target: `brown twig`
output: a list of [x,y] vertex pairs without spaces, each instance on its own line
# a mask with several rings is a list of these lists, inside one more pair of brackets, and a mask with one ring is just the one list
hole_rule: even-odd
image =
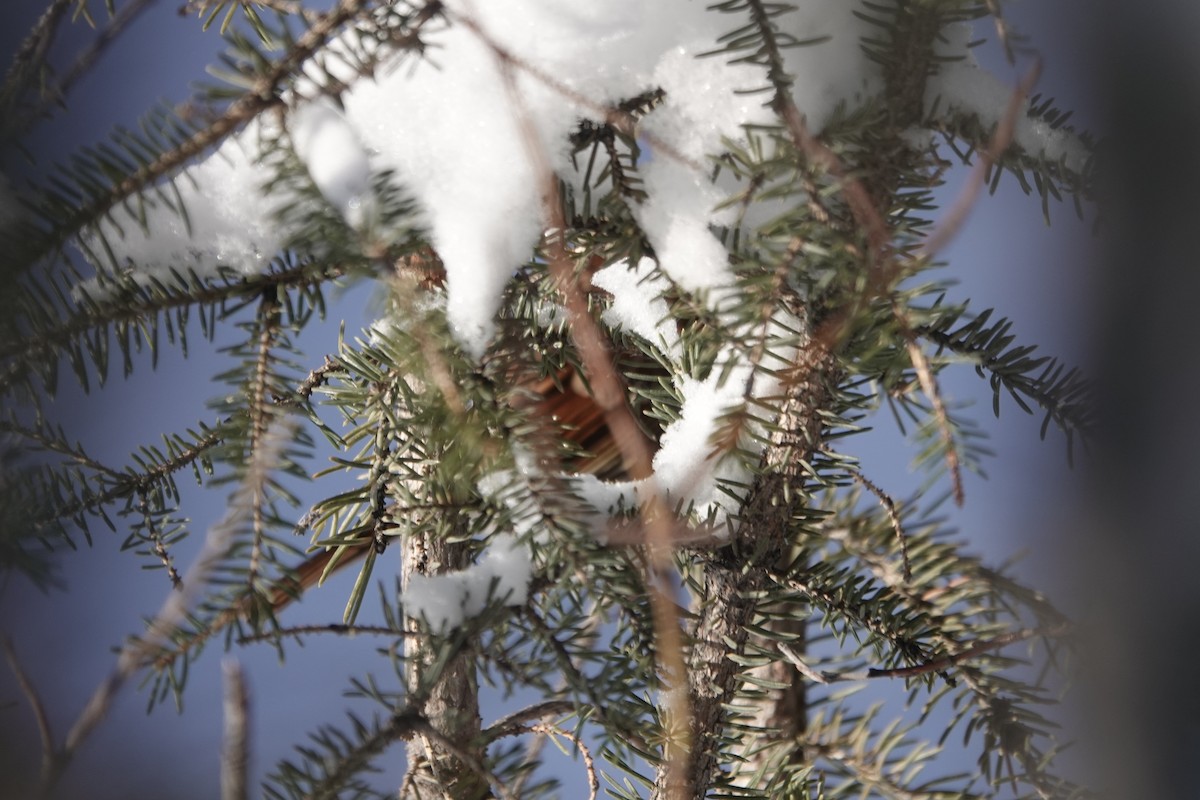
[[544,736],[561,736],[571,741],[578,749],[584,762],[589,784],[589,791],[588,800],[594,800],[598,797],[599,787],[599,782],[594,760],[588,747],[581,738],[570,732],[553,725],[541,724],[524,725],[518,724],[507,729],[499,736],[513,736],[525,733],[535,733]]
[[891,496],[885,492],[877,485],[863,475],[861,471],[849,466],[845,467],[850,476],[877,498],[887,513],[901,549],[904,581],[911,581],[912,576],[908,550],[907,537],[895,502]]
[[[514,56],[490,38],[470,15],[455,18],[475,33],[493,53],[539,186],[549,231],[545,239],[550,272],[564,298],[570,321],[570,334],[581,359],[589,383],[615,441],[627,472],[632,475],[652,474],[653,447],[640,428],[626,401],[626,392],[614,366],[612,350],[598,324],[591,316],[585,291],[581,289],[564,238],[567,227],[563,214],[558,182],[539,143],[539,139],[512,70],[525,67]],[[639,509],[647,529],[651,567],[646,576],[656,640],[656,653],[664,680],[674,685],[664,692],[666,699],[667,764],[671,798],[688,799],[691,795],[686,766],[691,748],[690,700],[684,690],[686,675],[677,607],[671,600],[671,585],[663,573],[670,568],[673,549],[671,526],[672,512],[659,491],[651,484]]]
[[1070,631],[1066,623],[1046,628],[1028,628],[973,643],[961,651],[936,658],[911,666],[885,669],[873,668],[835,672],[814,669],[786,643],[778,643],[778,649],[809,680],[825,685],[842,682],[884,678],[908,678],[942,672],[963,662],[1015,643],[1038,637],[1050,638],[1064,636]]
[[34,715],[42,750],[41,780],[44,786],[54,771],[58,757],[50,723],[45,707],[35,686],[21,665],[11,640],[6,635],[0,635],[0,643],[3,647],[7,660],[22,693],[26,698]]
[[531,720],[540,719],[550,716],[564,716],[572,714],[577,711],[576,703],[569,700],[549,700],[529,706],[505,716],[490,725],[483,733],[483,738],[489,742],[499,738],[515,735],[528,729],[526,723]]
[[896,319],[901,325],[901,332],[905,340],[908,354],[915,370],[923,392],[929,400],[933,410],[940,434],[946,449],[945,459],[950,477],[954,499],[957,506],[962,507],[965,499],[958,448],[948,414],[936,380],[927,357],[918,342],[903,313],[895,303],[893,309]]
[[977,201],[980,193],[986,184],[989,171],[1011,144],[1017,121],[1021,114],[1025,101],[1041,74],[1041,62],[1037,59],[1010,96],[1005,112],[992,135],[988,146],[980,155],[960,193],[937,227],[923,244],[917,258],[928,259],[940,252],[959,232]]
[[284,637],[300,638],[307,635],[324,634],[331,634],[347,636],[364,635],[372,635],[389,636],[398,638],[417,635],[413,632],[395,629],[385,626],[335,623],[312,624],[272,629],[268,631],[242,636],[236,639],[237,645],[242,645],[275,640]]

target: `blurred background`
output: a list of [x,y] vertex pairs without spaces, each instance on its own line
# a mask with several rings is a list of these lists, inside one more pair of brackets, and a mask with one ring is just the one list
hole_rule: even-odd
[[[952,298],[1010,316],[1021,340],[1092,372],[1101,383],[1108,437],[1097,451],[1067,468],[1063,437],[1054,429],[1040,442],[1040,421],[1007,402],[993,418],[990,387],[967,366],[945,372],[942,391],[955,402],[975,402],[967,413],[990,434],[988,477],[967,476],[965,509],[948,512],[973,551],[994,565],[1022,556],[1012,569],[1026,584],[1041,588],[1090,632],[1083,685],[1061,714],[1084,740],[1069,766],[1115,797],[1192,797],[1197,786],[1187,767],[1200,752],[1197,728],[1200,694],[1191,684],[1199,622],[1194,499],[1198,494],[1194,307],[1200,292],[1194,238],[1200,195],[1200,63],[1189,40],[1200,30],[1200,9],[1187,2],[1123,3],[1118,0],[1013,0],[1005,13],[1041,52],[1045,68],[1037,90],[1076,112],[1072,123],[1104,139],[1106,234],[1093,237],[1094,209],[1080,222],[1069,205],[1052,205],[1047,226],[1038,197],[1026,197],[1011,178],[980,201],[963,232],[943,254],[957,286]],[[131,684],[68,771],[57,796],[89,798],[217,797],[221,726],[221,659],[236,656],[246,670],[251,690],[253,774],[260,778],[321,722],[340,720],[349,676],[380,666],[372,640],[315,637],[289,649],[286,664],[266,645],[226,655],[211,645],[194,667],[181,715],[167,704],[146,715],[147,694]],[[61,738],[113,663],[115,649],[157,610],[170,585],[163,571],[143,571],[119,550],[122,537],[97,526],[91,547],[59,554],[65,590],[43,593],[16,575],[0,577],[0,625],[45,700],[53,731]],[[15,183],[121,124],[131,125],[155,98],[183,102],[222,46],[219,38],[179,11],[182,0],[151,3],[69,96],[69,110],[36,128],[33,165],[10,152],[3,163]],[[121,465],[140,443],[210,418],[201,401],[217,393],[211,377],[229,366],[218,351],[233,341],[220,336],[212,343],[191,336],[189,358],[167,357],[152,372],[147,355],[131,377],[86,396],[67,379],[54,405],[62,422],[90,451]],[[39,770],[40,751],[32,716],[8,669],[0,669],[0,797],[22,797]],[[897,499],[910,496],[923,480],[909,468],[915,452],[884,411],[870,434],[847,441],[845,449],[862,458],[867,475]],[[298,342],[313,366],[336,348],[338,326],[354,332],[369,321],[369,285],[338,295],[324,323],[310,327]],[[341,575],[286,612],[288,624],[339,622],[353,576]],[[41,1],[9,0],[2,14],[0,53],[12,54],[45,5]],[[182,503],[199,533],[225,511],[225,491],[186,487]],[[97,35],[81,21],[62,29],[51,60],[65,68]],[[977,50],[979,61],[1013,84],[1019,78],[992,42]],[[383,756],[380,786],[397,785],[403,758],[398,748]],[[563,797],[585,796],[582,768],[566,765]],[[176,564],[187,566],[201,536],[175,549]],[[967,172],[958,169],[943,190],[946,201],[953,199]],[[946,771],[974,771],[974,753],[963,753]],[[391,584],[391,554],[376,566],[376,576]],[[485,724],[505,710],[485,707]],[[985,19],[979,35],[993,35]]]

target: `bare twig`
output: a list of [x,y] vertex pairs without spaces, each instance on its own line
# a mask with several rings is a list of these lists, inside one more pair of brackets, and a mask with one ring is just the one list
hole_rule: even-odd
[[[521,67],[513,55],[500,46],[481,29],[472,14],[458,18],[492,50],[539,186],[549,230],[545,240],[549,269],[563,295],[570,321],[570,334],[583,363],[588,380],[621,455],[626,471],[632,475],[652,475],[653,449],[627,404],[626,393],[614,365],[611,347],[589,310],[587,299],[577,280],[574,263],[567,251],[564,239],[567,226],[563,213],[558,181],[548,162],[524,100],[517,87],[513,69]],[[664,680],[673,685],[663,693],[666,700],[667,763],[671,799],[692,797],[686,767],[691,749],[691,714],[688,693],[679,689],[687,682],[677,608],[671,600],[671,586],[663,573],[671,568],[672,538],[670,519],[674,516],[658,489],[651,484],[639,511],[647,527],[651,566],[646,576],[655,631],[656,653]]]
[[528,729],[526,723],[531,720],[540,719],[551,716],[565,716],[577,712],[577,707],[575,702],[567,700],[549,700],[529,706],[505,716],[495,722],[483,732],[483,738],[489,742],[502,737],[511,736]]
[[897,320],[901,323],[903,335],[906,341],[906,347],[923,392],[930,401],[941,436],[946,449],[945,457],[956,505],[962,507],[965,499],[958,449],[945,405],[928,359],[898,306],[894,304],[893,310]]
[[313,624],[271,629],[271,630],[239,637],[235,643],[242,645],[268,641],[275,641],[284,637],[300,638],[307,635],[330,634],[346,636],[369,635],[400,637],[415,635],[412,631],[398,630],[385,626],[332,623],[328,624]]
[[1011,143],[1017,121],[1022,114],[1025,101],[1040,75],[1042,63],[1038,59],[1010,96],[1005,112],[993,133],[988,146],[980,155],[960,193],[935,230],[921,247],[918,257],[927,259],[941,251],[957,234],[961,229],[987,181],[987,176],[991,168],[1002,155]]
[[81,52],[70,67],[59,81],[45,90],[41,99],[33,107],[18,115],[11,124],[11,130],[24,131],[28,126],[48,112],[52,105],[61,104],[77,82],[88,74],[94,64],[124,30],[158,0],[133,0],[121,7],[113,19],[100,33],[87,49]]
[[34,716],[41,744],[42,754],[41,779],[44,785],[54,770],[58,757],[50,723],[44,704],[32,681],[22,667],[11,640],[6,636],[0,634],[0,643],[3,647],[9,665],[13,672],[19,687],[29,703]]
[[250,710],[248,692],[242,668],[236,660],[231,659],[224,661],[223,668],[225,680],[224,707],[225,724],[221,763],[221,800],[246,800],[248,796],[248,773],[250,752],[249,715]]
[[844,467],[853,478],[876,497],[887,513],[900,546],[902,559],[904,581],[910,581],[912,577],[908,550],[907,537],[894,499],[858,470],[848,466]]
[[1038,637],[1053,638],[1064,636],[1069,632],[1069,627],[1064,623],[1047,628],[1028,628],[970,644],[961,651],[911,666],[885,669],[871,668],[862,670],[830,671],[814,669],[786,643],[780,642],[777,648],[808,679],[823,685],[883,678],[908,678],[935,673],[940,673],[963,662],[1015,643]]
[[1010,65],[1015,64],[1016,58],[1012,40],[1012,31],[1003,15],[999,0],[984,0],[986,6],[993,19],[998,38],[1004,51],[1007,60]]
[[588,800],[596,800],[600,787],[593,757],[589,749],[581,738],[559,727],[545,724],[536,724],[530,725],[518,724],[508,728],[499,736],[513,736],[525,733],[534,733],[543,736],[561,736],[571,741],[578,749],[584,762],[589,784],[589,791]]

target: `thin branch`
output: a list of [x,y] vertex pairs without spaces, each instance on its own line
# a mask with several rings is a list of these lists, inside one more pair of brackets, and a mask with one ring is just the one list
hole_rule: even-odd
[[[568,223],[563,216],[559,184],[542,149],[528,109],[517,86],[513,69],[521,66],[514,56],[491,39],[471,17],[459,19],[492,50],[539,186],[549,230],[546,240],[549,270],[563,296],[570,321],[570,335],[584,365],[587,378],[630,475],[652,475],[653,447],[639,426],[627,401],[627,394],[616,369],[611,346],[590,312],[586,294],[579,285],[573,262],[564,243]],[[677,689],[687,681],[677,607],[670,599],[672,590],[663,573],[672,568],[671,510],[652,482],[639,509],[647,528],[652,568],[646,574],[656,641],[656,654],[664,681],[675,686],[666,692],[666,759],[671,798],[690,798],[692,793],[686,767],[692,747],[692,731],[689,693]]]
[[530,725],[518,724],[510,727],[496,737],[520,735],[524,733],[534,733],[543,736],[561,736],[571,741],[579,751],[584,762],[589,784],[589,791],[588,800],[597,800],[599,789],[599,782],[594,760],[589,749],[581,738],[556,726],[544,724],[534,724]]
[[332,634],[345,636],[366,635],[378,635],[398,638],[417,635],[416,632],[395,629],[385,626],[333,623],[327,624],[312,624],[272,629],[268,631],[241,636],[234,641],[239,645],[270,641],[274,642],[283,637],[300,638],[307,635],[324,634]]
[[882,678],[888,679],[917,677],[935,673],[941,673],[963,662],[1002,648],[1008,645],[1037,637],[1054,638],[1066,635],[1070,629],[1066,623],[1046,628],[1028,628],[970,644],[959,652],[935,658],[919,664],[888,669],[870,668],[864,670],[828,671],[813,668],[785,642],[778,643],[778,649],[805,677],[816,683],[827,685],[842,682],[852,682]]
[[242,668],[236,660],[230,659],[222,663],[225,680],[224,707],[225,720],[221,764],[221,800],[245,800],[249,797],[248,776],[250,753],[249,715],[250,707],[247,688]]
[[214,428],[210,432],[184,451],[142,473],[134,474],[120,473],[122,480],[101,493],[82,496],[75,502],[58,504],[53,514],[34,521],[34,529],[41,529],[54,521],[73,516],[85,510],[95,509],[114,501],[148,489],[168,475],[193,463],[206,452],[222,442],[221,428]]
[[313,369],[297,388],[295,393],[306,400],[310,399],[313,391],[327,382],[330,373],[344,370],[344,365],[334,361],[327,353],[321,366]]
[[238,525],[253,511],[253,498],[261,493],[278,458],[278,454],[289,437],[286,430],[280,430],[266,441],[250,461],[245,479],[230,501],[230,506],[225,516],[208,531],[200,552],[184,577],[184,590],[170,592],[157,613],[149,623],[145,636],[131,638],[120,651],[115,668],[96,689],[68,733],[55,768],[43,783],[43,791],[48,793],[81,744],[105,718],[114,699],[129,678],[153,659],[153,655],[189,615],[192,602],[228,551]]
[[531,720],[540,719],[550,716],[566,716],[577,712],[577,705],[574,701],[564,700],[549,700],[529,706],[505,716],[495,722],[483,731],[483,738],[489,742],[501,738],[514,735],[528,729],[526,723]]
[[885,510],[891,523],[901,549],[904,581],[911,581],[912,577],[908,548],[907,537],[895,502],[892,497],[863,475],[861,471],[849,466],[845,466],[846,471],[859,483],[876,497]]
[[143,524],[152,543],[152,551],[159,559],[162,565],[166,569],[173,588],[177,590],[182,590],[182,581],[164,541],[162,534],[155,521],[154,515],[151,511],[149,500],[145,492],[140,494],[138,507],[143,516]]
[[[264,290],[260,302],[258,317],[258,343],[255,362],[255,368],[250,391],[248,412],[250,420],[247,459],[253,464],[260,447],[264,446],[273,418],[268,398],[271,394],[273,350],[279,334],[282,313],[277,290],[272,287]],[[261,565],[266,522],[265,515],[266,498],[263,486],[255,489],[252,502],[252,528],[253,534],[248,562],[246,583],[249,596],[253,598],[256,594]],[[257,609],[252,604],[251,611],[252,618]]]
[[192,306],[213,304],[261,291],[270,286],[305,287],[326,282],[344,275],[343,268],[335,266],[316,269],[307,264],[293,269],[274,271],[222,283],[208,283],[164,296],[149,294],[144,287],[138,287],[136,296],[118,298],[106,306],[84,309],[56,326],[38,332],[30,338],[15,338],[0,344],[0,359],[12,359],[0,379],[0,392],[4,392],[29,371],[32,365],[41,361],[57,357],[57,352],[80,335],[114,326],[142,324],[156,314]]
[[66,97],[79,80],[89,74],[92,67],[122,32],[157,0],[132,0],[121,8],[113,19],[97,37],[88,48],[81,52],[62,78],[54,85],[45,90],[41,99],[33,107],[18,115],[9,126],[11,131],[24,131],[34,122],[45,115],[52,105],[64,103]]
[[893,303],[893,310],[896,320],[900,323],[908,354],[913,365],[923,392],[930,401],[941,436],[946,449],[945,459],[950,476],[954,499],[957,506],[962,507],[965,499],[958,448],[954,437],[953,430],[939,387],[928,360],[899,306]]
[[50,723],[45,707],[35,686],[21,665],[11,640],[5,635],[0,635],[0,643],[3,647],[9,665],[13,672],[19,687],[29,703],[34,716],[41,744],[42,754],[41,781],[45,783],[54,770],[58,757]]
[[1027,98],[1040,76],[1042,67],[1040,59],[1036,61],[1011,94],[1004,114],[993,133],[988,146],[980,155],[960,193],[935,230],[922,245],[917,257],[927,259],[941,251],[960,231],[987,181],[988,174],[993,165],[1005,152],[1012,141],[1017,121],[1021,115]]

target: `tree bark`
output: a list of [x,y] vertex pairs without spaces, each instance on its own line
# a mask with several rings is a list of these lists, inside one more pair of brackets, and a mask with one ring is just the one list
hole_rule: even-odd
[[[746,674],[736,659],[746,654],[748,628],[758,609],[757,593],[767,585],[768,573],[790,557],[788,533],[805,496],[800,462],[808,460],[821,445],[822,412],[832,399],[829,387],[835,383],[835,361],[822,344],[814,341],[801,355],[769,445],[762,458],[760,475],[743,505],[739,525],[731,545],[706,555],[702,591],[696,602],[696,617],[687,658],[692,734],[687,773],[693,798],[703,799],[718,777],[719,765],[729,761],[721,756],[720,743],[731,720],[728,708]],[[753,715],[774,722],[766,736],[782,740],[803,717],[803,710],[795,707],[802,694],[783,691],[769,693]],[[675,787],[668,786],[668,769],[659,769],[653,798],[660,800],[678,796]],[[799,678],[789,664],[764,668],[800,687]],[[762,742],[744,742],[741,754],[760,749],[755,758],[770,757],[771,751],[761,749]],[[755,765],[754,759],[733,778],[748,778]]]
[[[405,646],[406,667],[409,697],[422,699],[416,710],[444,740],[417,733],[407,743],[407,774],[399,793],[400,800],[479,800],[492,796],[488,783],[478,770],[482,752],[473,764],[465,764],[458,754],[475,754],[480,748],[482,726],[474,654],[470,648],[465,648],[447,662],[438,675],[433,675],[438,640],[427,635],[408,636]],[[470,564],[470,551],[467,542],[448,542],[446,537],[423,531],[404,536],[403,583],[406,589],[412,574],[435,575],[462,569]],[[406,629],[415,633],[419,629],[416,620],[407,619]]]

